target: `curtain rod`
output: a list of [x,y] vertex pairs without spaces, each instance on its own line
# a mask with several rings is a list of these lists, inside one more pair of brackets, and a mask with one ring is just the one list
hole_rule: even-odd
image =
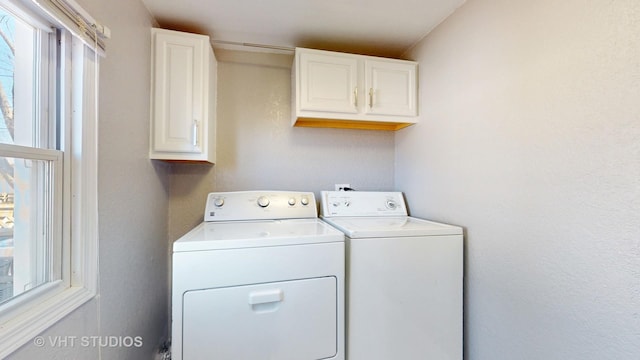
[[238,46],[252,47],[268,49],[286,51],[291,52],[295,52],[295,48],[291,47],[271,45],[260,44],[240,42],[229,41],[221,40],[216,40],[212,39],[209,41],[213,44],[235,45]]
[[[111,33],[110,29],[97,21],[74,0],[51,0],[50,2],[54,4],[72,20],[78,24],[78,26],[88,26],[94,29],[100,37],[109,39],[111,37]],[[79,15],[83,20],[78,19]]]

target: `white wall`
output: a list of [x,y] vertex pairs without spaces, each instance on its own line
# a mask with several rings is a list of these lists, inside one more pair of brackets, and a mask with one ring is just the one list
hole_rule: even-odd
[[153,162],[148,159],[150,72],[150,29],[153,20],[140,1],[120,0],[77,0],[81,5],[112,30],[112,38],[106,41],[109,54],[101,60],[100,79],[99,172],[99,187],[100,285],[99,297],[79,309],[43,333],[44,338],[60,336],[142,336],[143,348],[109,347],[101,348],[76,346],[56,347],[46,346],[39,348],[29,343],[13,355],[10,359],[103,359],[124,360],[152,359],[162,339],[166,339],[168,320],[168,254],[167,232],[168,178],[169,166],[160,162]]
[[640,2],[635,0],[605,1],[551,1],[470,0],[414,48],[409,57],[420,61],[421,123],[396,135],[396,188],[406,192],[413,215],[435,219],[466,227],[465,315],[465,358],[471,360],[640,359],[640,94]]
[[169,228],[171,242],[202,221],[206,194],[211,191],[258,190],[283,190],[314,191],[318,197],[321,190],[333,190],[334,183],[350,183],[355,189],[368,190],[388,190],[393,188],[394,154],[394,136],[391,132],[305,128],[291,127],[291,72],[292,56],[224,50],[217,50],[218,63],[218,159],[215,165],[172,164]]

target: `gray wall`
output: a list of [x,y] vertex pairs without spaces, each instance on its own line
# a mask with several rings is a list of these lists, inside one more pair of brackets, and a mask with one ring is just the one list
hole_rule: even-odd
[[396,134],[396,187],[406,192],[413,214],[461,225],[466,228],[465,329],[466,360],[640,359],[640,66],[640,3],[636,1],[522,1],[470,0],[408,54],[420,62],[421,124]]
[[314,191],[318,197],[321,190],[333,190],[334,183],[350,183],[355,189],[368,190],[389,190],[393,188],[394,157],[394,133],[377,131],[301,128],[291,127],[291,72],[292,56],[224,50],[217,50],[218,66],[218,160],[214,165],[172,164],[169,228],[171,242],[202,221],[206,194],[211,191],[256,190],[266,189],[275,190]]
[[38,348],[29,343],[9,358],[14,359],[94,359],[134,360],[153,358],[161,340],[166,338],[168,323],[168,250],[167,234],[168,178],[169,166],[160,162],[153,162],[148,159],[150,72],[150,29],[153,21],[145,7],[139,1],[121,0],[77,0],[81,5],[112,30],[112,38],[107,41],[108,55],[101,60],[100,79],[99,173],[99,217],[100,285],[99,296],[46,331],[42,336],[141,336],[144,344],[143,348],[103,347],[99,356],[97,348],[76,346]]

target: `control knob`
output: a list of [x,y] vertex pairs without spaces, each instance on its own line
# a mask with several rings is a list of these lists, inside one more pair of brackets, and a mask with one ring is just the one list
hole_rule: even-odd
[[264,208],[268,206],[270,203],[269,199],[265,196],[260,196],[257,201],[257,203],[260,207]]
[[386,205],[387,208],[392,210],[396,209],[397,205],[395,201],[393,200],[387,200]]

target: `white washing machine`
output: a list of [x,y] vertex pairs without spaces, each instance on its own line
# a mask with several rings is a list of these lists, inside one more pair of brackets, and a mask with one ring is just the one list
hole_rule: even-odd
[[178,360],[293,360],[344,359],[344,235],[317,218],[316,200],[313,193],[272,191],[210,193],[207,198],[204,222],[173,243],[172,334],[172,358]]
[[461,360],[463,353],[463,243],[462,228],[410,217],[402,192],[388,192],[333,191],[321,193],[322,219],[347,235],[346,282],[346,294],[347,360],[388,360],[392,359],[413,360]]

